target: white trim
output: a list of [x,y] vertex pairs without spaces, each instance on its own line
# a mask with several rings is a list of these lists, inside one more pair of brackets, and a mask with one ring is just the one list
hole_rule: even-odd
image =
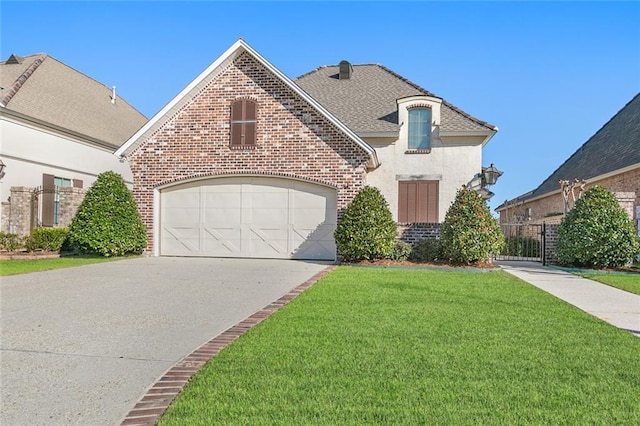
[[223,65],[231,61],[241,53],[245,51],[251,55],[268,70],[275,75],[292,90],[328,119],[333,124],[363,149],[369,156],[369,166],[373,168],[378,167],[379,163],[375,149],[364,141],[360,137],[341,122],[320,104],[301,89],[290,79],[252,48],[244,40],[239,39],[173,99],[117,150],[113,154],[119,157],[126,156],[142,142],[143,137],[160,127],[162,119],[176,107],[186,100],[190,92],[204,84],[213,73]]
[[153,191],[153,255],[154,257],[158,257],[160,254],[160,215],[161,192],[159,188],[154,188]]

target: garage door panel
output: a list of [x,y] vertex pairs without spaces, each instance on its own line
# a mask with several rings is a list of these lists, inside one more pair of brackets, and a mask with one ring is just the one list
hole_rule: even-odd
[[[335,190],[320,185],[282,178],[235,177],[231,178],[219,178],[173,187],[169,190],[161,192],[161,224],[160,253],[168,255],[248,257],[314,259],[334,259],[336,250],[333,236],[336,220],[336,197]],[[181,231],[174,235],[169,231],[179,227]]]
[[213,192],[207,191],[202,194],[202,198],[204,199],[204,204],[205,208],[209,209],[232,208],[241,208],[242,202],[241,198],[240,193],[222,192]]
[[166,249],[166,254],[179,255],[183,255],[186,253],[197,254],[200,250],[200,240],[199,229],[191,227],[182,227],[177,226],[173,227],[163,227],[163,249]]
[[215,227],[216,225],[225,224],[224,228],[225,227],[235,227],[239,228],[240,224],[241,214],[242,209],[237,208],[229,208],[225,209],[221,208],[217,209],[207,208],[203,213],[203,223],[206,225],[211,225]]
[[220,228],[204,227],[204,232],[202,238],[202,245],[204,254],[212,256],[239,256],[241,253],[241,236],[240,229],[236,228]]

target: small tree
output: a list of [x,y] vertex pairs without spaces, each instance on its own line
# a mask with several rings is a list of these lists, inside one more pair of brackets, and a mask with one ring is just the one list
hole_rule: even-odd
[[496,221],[492,216],[486,203],[478,193],[463,186],[458,192],[455,199],[446,214],[442,229],[442,253],[444,258],[457,263],[471,263],[488,261],[491,255],[499,253],[504,244],[504,238]]
[[640,252],[640,244],[632,221],[620,206],[614,195],[601,186],[594,186],[585,192],[572,209],[564,218],[558,228],[558,235],[555,248],[556,257],[559,263],[581,267],[594,267],[599,268],[620,266],[625,264]]
[[105,256],[117,256],[132,253],[139,253],[145,248],[147,240],[145,229],[130,190],[126,186],[122,177],[111,170],[100,174],[85,196],[69,227],[66,246],[83,253],[99,254]]
[[346,208],[334,234],[338,250],[346,261],[371,260],[390,257],[394,249],[397,230],[397,225],[393,218],[386,201],[378,189],[373,187],[364,187],[356,196],[350,205]]

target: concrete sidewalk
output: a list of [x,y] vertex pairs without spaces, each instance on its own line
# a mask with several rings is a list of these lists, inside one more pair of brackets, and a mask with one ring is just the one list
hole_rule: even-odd
[[609,286],[551,267],[547,267],[535,262],[507,261],[499,261],[498,264],[507,272],[555,296],[580,309],[617,327],[630,332],[640,337],[640,296]]

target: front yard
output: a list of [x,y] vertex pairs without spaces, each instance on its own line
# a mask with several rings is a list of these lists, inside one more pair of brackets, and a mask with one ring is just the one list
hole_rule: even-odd
[[79,266],[83,265],[124,259],[126,257],[112,257],[90,256],[84,257],[64,257],[45,259],[6,260],[0,260],[0,276],[4,276],[42,271],[54,269]]
[[480,273],[351,267],[343,266],[334,271],[290,304],[217,355],[193,380],[160,420],[163,425],[203,424],[621,424],[640,425],[640,404],[636,403],[640,381],[640,340],[570,306],[502,271]]
[[599,273],[579,273],[580,276],[593,280],[636,294],[640,295],[640,273],[617,274],[607,273]]

